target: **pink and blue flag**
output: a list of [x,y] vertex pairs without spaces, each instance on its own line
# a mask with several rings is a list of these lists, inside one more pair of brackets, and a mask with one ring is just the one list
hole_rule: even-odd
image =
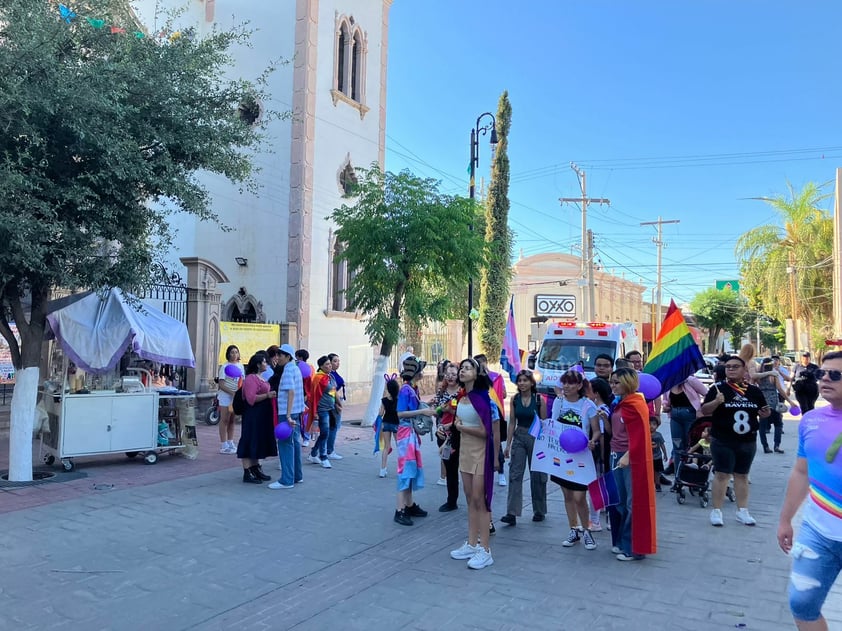
[[512,383],[516,382],[517,373],[521,371],[521,358],[517,338],[513,310],[513,296],[511,297],[506,327],[501,349],[500,364],[503,370],[507,372]]
[[528,431],[530,435],[537,439],[541,437],[542,426],[541,422],[537,413],[536,413]]

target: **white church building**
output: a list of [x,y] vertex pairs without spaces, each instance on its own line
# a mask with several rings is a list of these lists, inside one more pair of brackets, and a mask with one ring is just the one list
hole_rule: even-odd
[[[255,159],[259,189],[253,196],[214,176],[202,176],[213,200],[213,209],[230,231],[183,214],[173,217],[174,249],[166,257],[167,268],[180,270],[187,279],[187,319],[198,360],[193,388],[203,391],[216,372],[220,321],[280,322],[283,340],[310,351],[312,364],[319,355],[335,352],[342,358],[342,373],[349,384],[370,385],[374,354],[360,317],[349,310],[343,293],[349,278],[347,267],[334,261],[341,249],[327,216],[340,204],[357,168],[384,163],[389,12],[392,0],[187,0],[185,13],[177,18],[177,28],[194,28],[199,35],[245,23],[253,30],[250,48],[236,48],[231,76],[255,80],[274,60],[288,60],[268,76],[269,101],[243,114],[259,117],[267,110],[292,113],[290,119],[268,121],[268,141]],[[137,0],[132,4],[150,34],[162,28],[160,10],[184,8],[186,0]]]

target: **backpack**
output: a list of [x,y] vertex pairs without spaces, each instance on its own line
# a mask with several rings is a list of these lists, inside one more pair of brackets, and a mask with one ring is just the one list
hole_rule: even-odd
[[[432,432],[433,426],[433,417],[422,415],[417,416],[411,417],[411,421],[416,433],[420,436],[422,436]],[[427,409],[429,406],[422,402],[419,407],[419,409]]]
[[244,413],[247,405],[242,392],[242,387],[239,387],[233,396],[232,407],[233,412],[235,415],[242,416]]

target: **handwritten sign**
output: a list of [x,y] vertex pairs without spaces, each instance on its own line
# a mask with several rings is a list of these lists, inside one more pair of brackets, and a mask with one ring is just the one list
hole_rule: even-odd
[[548,419],[541,421],[541,431],[539,437],[535,440],[531,465],[531,470],[543,472],[573,482],[586,485],[595,480],[597,475],[591,451],[586,448],[582,451],[574,453],[568,452],[561,446],[560,439],[563,432],[570,431],[584,433],[582,429]]

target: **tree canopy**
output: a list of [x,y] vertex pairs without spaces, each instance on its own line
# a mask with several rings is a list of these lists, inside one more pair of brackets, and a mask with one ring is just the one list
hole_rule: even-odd
[[[743,284],[748,292],[758,300],[760,310],[780,321],[791,318],[793,313],[805,321],[814,339],[830,331],[829,325],[832,321],[832,253],[833,221],[828,212],[819,207],[827,197],[815,183],[809,183],[799,192],[788,183],[788,194],[759,199],[771,205],[778,215],[780,222],[758,226],[739,236],[734,253],[740,262]],[[794,274],[795,300],[793,304],[790,280],[790,273]]]
[[488,254],[488,264],[483,267],[480,286],[480,304],[479,333],[482,349],[493,362],[499,358],[505,329],[511,274],[512,235],[508,223],[508,216],[510,205],[508,194],[509,190],[510,168],[508,154],[508,140],[511,123],[512,110],[507,91],[504,91],[499,100],[496,121],[498,144],[492,165],[491,178],[485,213],[485,238]]
[[717,340],[723,331],[732,331],[736,328],[744,332],[747,309],[744,299],[738,293],[731,290],[710,288],[696,294],[690,303],[690,308],[698,324],[708,331],[707,353],[718,351]]
[[475,203],[465,198],[439,193],[439,181],[414,175],[408,171],[398,173],[384,172],[375,164],[362,172],[353,198],[332,212],[330,218],[338,227],[336,237],[347,245],[341,256],[353,271],[347,294],[349,305],[365,314],[367,333],[372,343],[381,345],[380,356],[388,356],[400,338],[402,313],[412,326],[419,327],[430,321],[441,321],[461,315],[465,308],[465,292],[469,279],[478,272],[484,256],[482,235],[469,230],[475,214]]
[[[145,284],[153,261],[165,251],[171,240],[167,217],[174,212],[186,212],[204,219],[215,219],[209,195],[197,175],[200,171],[219,175],[243,187],[253,188],[251,153],[260,145],[262,127],[241,112],[265,98],[263,74],[254,82],[226,78],[235,45],[248,45],[249,32],[243,28],[215,32],[205,37],[168,28],[150,35],[136,20],[124,0],[91,0],[75,4],[71,10],[51,0],[4,0],[0,5],[0,244],[0,332],[9,342],[17,380],[12,402],[10,480],[31,479],[31,432],[48,299],[53,288],[69,290],[114,287],[131,290]],[[19,345],[9,324],[14,320],[22,340]]]
[[248,42],[247,30],[218,31],[203,39],[186,32],[164,37],[147,36],[132,19],[125,2],[102,0],[88,2],[91,16],[62,17],[55,2],[47,0],[6,0],[0,7],[0,241],[4,246],[0,252],[0,328],[11,345],[15,364],[34,365],[41,348],[23,361],[6,325],[12,316],[23,332],[21,297],[31,295],[33,327],[43,323],[41,310],[51,288],[133,287],[142,282],[156,253],[170,242],[166,216],[177,209],[207,219],[215,218],[207,192],[195,175],[200,170],[221,174],[235,183],[249,186],[253,166],[248,152],[259,144],[260,128],[247,124],[238,113],[239,104],[261,98],[261,86],[224,78],[232,45]]

